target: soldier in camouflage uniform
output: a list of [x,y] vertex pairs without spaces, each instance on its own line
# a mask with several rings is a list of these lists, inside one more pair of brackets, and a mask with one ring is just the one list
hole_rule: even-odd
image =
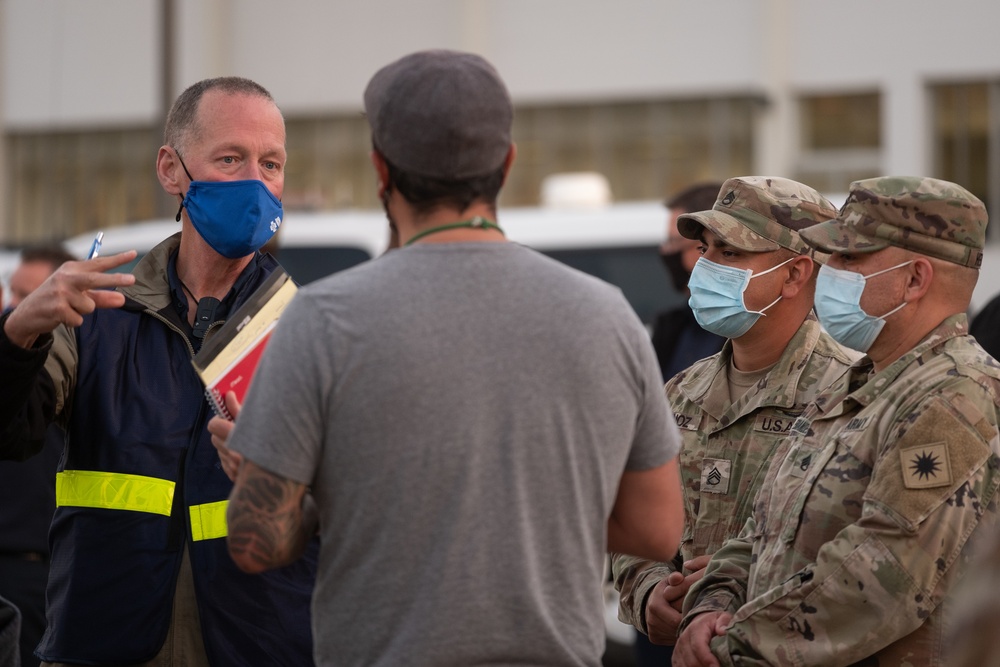
[[669,645],[675,642],[682,597],[711,554],[727,539],[736,536],[749,515],[767,463],[795,419],[817,393],[842,376],[857,357],[822,332],[812,309],[816,270],[811,249],[799,238],[799,230],[836,217],[837,209],[813,189],[784,178],[744,177],[726,181],[712,210],[682,215],[677,222],[681,235],[702,242],[702,264],[753,270],[754,280],[746,279],[742,305],[752,312],[766,309],[743,334],[729,327],[734,318],[752,319],[736,311],[718,322],[711,311],[722,303],[707,303],[698,273],[706,267],[697,265],[692,275],[692,305],[700,324],[730,338],[720,353],[698,362],[669,381],[665,390],[683,437],[680,459],[685,498],[685,528],[680,552],[673,562],[661,563],[620,555],[613,559],[614,582],[621,593],[619,618],[647,634],[653,643]]
[[996,534],[987,549],[970,567],[967,575],[960,583],[956,601],[955,618],[951,624],[952,632],[947,642],[949,657],[948,664],[952,667],[978,667],[995,666],[1000,660],[1000,635],[997,631],[997,621],[1000,615],[1000,534]]
[[849,382],[824,393],[796,421],[769,468],[751,517],[738,538],[715,553],[702,579],[692,586],[684,605],[686,614],[674,656],[674,665],[942,665],[953,618],[953,591],[976,549],[997,530],[997,488],[1000,483],[1000,367],[968,334],[966,311],[979,273],[987,219],[984,204],[960,186],[937,179],[889,177],[855,182],[837,219],[803,231],[802,238],[822,251],[834,253],[817,280],[816,309],[822,324],[837,339],[868,353],[849,371]]

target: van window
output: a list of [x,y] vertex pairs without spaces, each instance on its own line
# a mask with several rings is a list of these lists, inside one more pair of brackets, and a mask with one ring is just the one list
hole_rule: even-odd
[[309,247],[301,246],[280,246],[274,256],[296,283],[303,285],[318,279],[359,264],[371,258],[367,251],[359,248],[322,246]]
[[541,251],[545,254],[561,262],[619,287],[644,323],[651,324],[659,312],[672,308],[683,303],[684,297],[676,292],[659,255],[659,248],[650,246],[638,247],[604,247],[589,249],[557,250]]

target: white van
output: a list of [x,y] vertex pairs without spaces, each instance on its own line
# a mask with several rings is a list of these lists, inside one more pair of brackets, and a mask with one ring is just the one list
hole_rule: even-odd
[[[506,208],[499,212],[499,222],[509,239],[533,248],[578,269],[603,279],[620,287],[642,320],[649,325],[658,312],[675,304],[680,297],[673,289],[658,253],[666,228],[666,212],[660,202],[617,203],[599,208],[573,209],[537,208]],[[382,254],[388,245],[388,226],[383,212],[350,210],[333,212],[289,212],[279,231],[276,258],[297,282],[304,284]],[[105,255],[130,249],[145,253],[157,243],[180,229],[180,224],[171,220],[155,220],[105,230],[101,254]],[[70,253],[81,257],[89,250],[96,231],[69,239],[65,244]]]
[[[666,212],[660,202],[616,203],[598,208],[501,208],[498,221],[510,239],[531,247],[621,288],[643,321],[650,324],[657,313],[678,303],[682,297],[673,290],[658,254],[666,226]],[[387,224],[382,211],[352,211],[314,213],[290,212],[281,228],[277,258],[301,285],[380,255],[388,244]],[[135,248],[143,254],[157,243],[180,229],[180,224],[171,220],[159,220],[106,229],[102,255]],[[1000,293],[1000,243],[987,243],[980,277],[972,298],[970,311],[975,314],[994,296]],[[89,249],[95,233],[87,233],[68,240],[65,245],[72,254],[82,257]],[[0,282],[17,265],[17,251],[0,252]]]

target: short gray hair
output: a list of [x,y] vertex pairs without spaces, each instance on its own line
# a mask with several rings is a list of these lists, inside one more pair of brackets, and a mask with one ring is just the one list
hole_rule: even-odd
[[264,87],[247,78],[232,76],[203,79],[189,87],[176,99],[167,116],[164,132],[164,143],[177,149],[183,145],[192,130],[196,130],[195,125],[198,107],[203,96],[208,90],[216,90],[228,94],[240,94],[263,98],[273,103],[273,97]]

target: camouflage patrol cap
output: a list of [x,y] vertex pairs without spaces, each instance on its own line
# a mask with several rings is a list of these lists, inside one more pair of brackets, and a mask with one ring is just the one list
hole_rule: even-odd
[[694,239],[700,238],[703,227],[713,232],[731,246],[749,252],[773,251],[783,247],[799,254],[809,253],[810,247],[800,239],[799,230],[835,218],[838,210],[827,199],[810,187],[789,179],[777,177],[745,176],[730,179],[724,182],[712,210],[684,214],[678,218],[678,230],[683,237]]
[[891,245],[971,268],[979,268],[982,262],[987,215],[984,203],[959,185],[938,179],[918,177],[880,177],[853,182],[846,201],[836,219],[810,229],[801,235],[809,244],[825,252],[871,253]]

